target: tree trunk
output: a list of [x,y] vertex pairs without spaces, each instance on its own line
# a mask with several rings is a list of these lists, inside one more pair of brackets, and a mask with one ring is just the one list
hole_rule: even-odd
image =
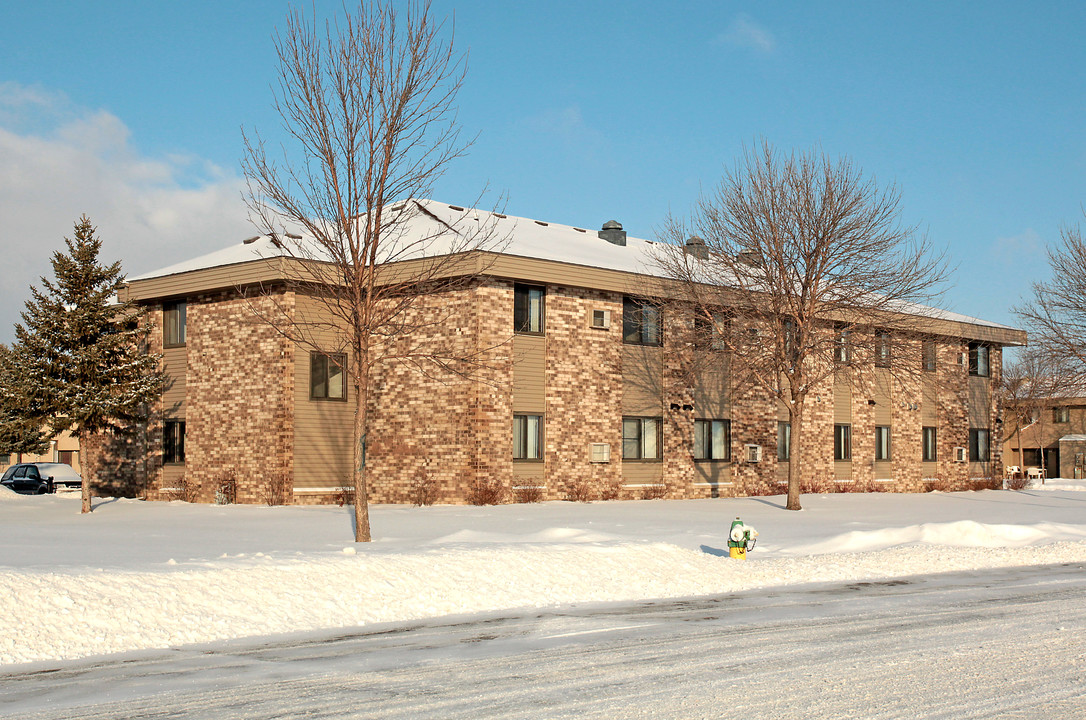
[[354,361],[355,389],[355,415],[353,431],[353,474],[355,525],[355,542],[371,542],[371,533],[368,506],[368,494],[366,470],[366,448],[368,424],[368,382],[369,376],[368,349],[364,343],[357,343]]
[[96,476],[96,449],[92,447],[94,443],[85,441],[84,435],[81,433],[76,436],[80,460],[82,481],[81,486],[81,514],[92,513],[92,503],[91,484]]
[[803,404],[799,401],[792,404],[789,408],[790,436],[789,441],[789,459],[787,500],[786,509],[798,511],[802,509],[800,501],[800,473],[801,467]]

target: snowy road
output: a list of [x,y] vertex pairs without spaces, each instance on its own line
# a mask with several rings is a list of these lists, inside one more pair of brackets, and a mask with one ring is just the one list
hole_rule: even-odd
[[812,586],[681,601],[587,608],[504,617],[475,617],[376,628],[347,635],[236,642],[65,663],[40,664],[38,673],[0,674],[0,716],[24,718],[293,718],[298,717],[441,718],[785,718],[789,717],[1078,718],[1086,714],[1086,567],[1077,564],[915,577],[883,582]]

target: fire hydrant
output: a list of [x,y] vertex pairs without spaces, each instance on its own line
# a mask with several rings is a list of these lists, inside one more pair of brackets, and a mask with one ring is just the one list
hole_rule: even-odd
[[746,554],[748,550],[752,550],[755,546],[758,533],[753,527],[745,525],[738,516],[731,524],[728,543],[730,557],[734,559],[746,559]]

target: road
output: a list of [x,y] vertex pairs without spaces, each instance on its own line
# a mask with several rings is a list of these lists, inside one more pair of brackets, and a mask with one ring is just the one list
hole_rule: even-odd
[[16,718],[458,718],[1036,718],[1086,718],[1086,568],[1077,564],[907,578],[885,582],[797,587],[698,599],[454,619],[368,629],[346,634],[242,641],[41,666],[41,672],[0,674],[0,716]]

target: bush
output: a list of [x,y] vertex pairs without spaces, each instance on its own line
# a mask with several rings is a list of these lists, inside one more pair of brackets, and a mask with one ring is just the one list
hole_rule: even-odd
[[411,487],[410,494],[410,500],[414,506],[418,507],[425,506],[431,506],[436,502],[438,495],[438,483],[429,471],[423,471],[414,481]]
[[195,503],[198,501],[202,488],[201,484],[191,479],[185,475],[181,475],[176,482],[176,486],[165,491],[164,494],[171,500],[178,500],[190,503]]
[[469,490],[467,500],[469,504],[477,506],[501,504],[504,500],[506,495],[506,490],[503,484],[497,480],[482,480],[474,483]]
[[215,480],[215,504],[219,505],[232,504],[236,503],[237,499],[237,489],[236,472],[232,469],[227,469]]
[[1033,483],[1031,478],[1023,474],[1019,477],[1006,479],[1006,487],[1008,490],[1019,491],[1032,487]]
[[641,499],[646,500],[654,500],[664,498],[667,494],[667,484],[659,483],[643,485],[641,491]]
[[340,486],[337,490],[333,497],[335,502],[341,507],[354,504],[355,490],[353,486]]
[[616,500],[620,497],[622,488],[622,480],[610,480],[603,484],[600,491],[600,499],[606,501]]
[[269,506],[287,505],[291,498],[293,487],[292,477],[290,473],[283,471],[277,471],[265,474],[265,481],[262,488],[264,502]]
[[589,481],[582,479],[574,481],[568,482],[564,485],[563,492],[565,501],[590,503],[595,497],[594,489]]
[[539,486],[517,486],[512,489],[516,503],[538,503],[543,501],[543,488]]

